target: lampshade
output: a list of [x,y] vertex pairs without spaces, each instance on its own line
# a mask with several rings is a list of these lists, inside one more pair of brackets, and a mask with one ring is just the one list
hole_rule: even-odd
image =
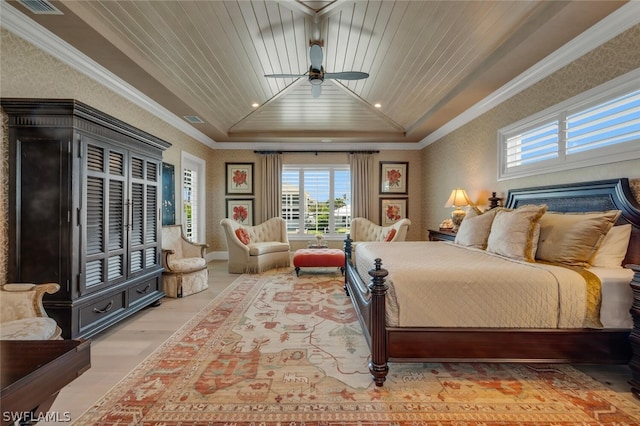
[[455,188],[457,189],[452,190],[451,194],[444,207],[458,207],[470,205],[472,204],[464,189],[460,188]]
[[463,188],[457,188],[452,190],[451,194],[444,207],[455,207],[455,209],[452,213],[453,231],[457,232],[462,221],[466,215],[466,212],[459,208],[461,207],[473,204]]

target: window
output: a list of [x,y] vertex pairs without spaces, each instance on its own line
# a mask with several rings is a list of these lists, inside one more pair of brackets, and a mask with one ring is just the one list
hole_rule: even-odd
[[327,236],[343,236],[348,233],[351,219],[350,206],[351,199],[350,176],[350,170],[348,165],[284,165],[282,173],[282,216],[286,220],[289,236],[307,236],[315,234],[323,234]]
[[183,203],[182,220],[183,230],[188,240],[195,242],[201,242],[205,240],[205,208],[206,204],[204,187],[205,183],[205,169],[206,163],[201,159],[182,151],[182,199]]
[[590,166],[640,158],[640,71],[635,71],[550,108],[540,113],[498,131],[499,157],[499,180],[530,175]]

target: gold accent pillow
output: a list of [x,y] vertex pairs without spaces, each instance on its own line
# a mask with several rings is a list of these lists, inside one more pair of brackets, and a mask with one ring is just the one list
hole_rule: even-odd
[[469,247],[473,247],[482,249],[486,249],[487,245],[487,241],[490,233],[492,224],[495,217],[500,208],[496,208],[483,213],[479,214],[474,210],[472,208],[462,222],[457,232],[454,242],[457,244]]
[[576,266],[588,266],[592,260],[607,233],[615,223],[621,214],[620,210],[611,210],[604,212],[574,213],[567,213],[549,212],[542,217],[540,221],[541,227],[537,254],[535,258],[546,261]]
[[547,205],[525,205],[513,210],[508,210],[504,209],[497,212],[492,224],[487,244],[487,251],[514,259],[534,262],[536,249],[538,224],[540,219],[546,211]]

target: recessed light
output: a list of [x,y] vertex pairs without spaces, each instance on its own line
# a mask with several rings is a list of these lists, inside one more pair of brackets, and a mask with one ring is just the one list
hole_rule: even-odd
[[382,105],[380,103],[376,103],[375,105],[374,103],[374,107],[377,108],[381,108]]
[[252,107],[255,108],[259,107],[259,104],[258,103],[254,103],[253,102]]

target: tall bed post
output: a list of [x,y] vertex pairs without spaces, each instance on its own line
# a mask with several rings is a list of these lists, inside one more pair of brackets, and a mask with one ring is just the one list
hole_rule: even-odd
[[348,265],[350,264],[352,255],[352,241],[349,233],[344,241],[345,263],[345,268],[344,281],[345,279],[344,289],[346,294],[349,295],[348,287],[347,285],[348,277],[346,271],[348,271]]
[[[385,380],[389,370],[387,362],[387,351],[385,315],[385,299],[388,286],[385,282],[385,278],[388,274],[387,270],[381,267],[381,259],[376,257],[374,269],[369,270],[368,273],[372,278],[369,287],[371,294],[371,314],[372,318],[371,325],[371,360],[369,364],[369,369],[377,386],[382,386]],[[383,320],[374,321],[375,318],[382,318]]]
[[629,338],[631,345],[633,354],[629,364],[630,370],[631,368],[632,377],[629,383],[631,386],[631,391],[636,397],[640,397],[640,265],[628,264],[626,266],[634,271],[634,276],[630,284],[633,291],[633,302],[630,311],[633,319],[634,325]]

